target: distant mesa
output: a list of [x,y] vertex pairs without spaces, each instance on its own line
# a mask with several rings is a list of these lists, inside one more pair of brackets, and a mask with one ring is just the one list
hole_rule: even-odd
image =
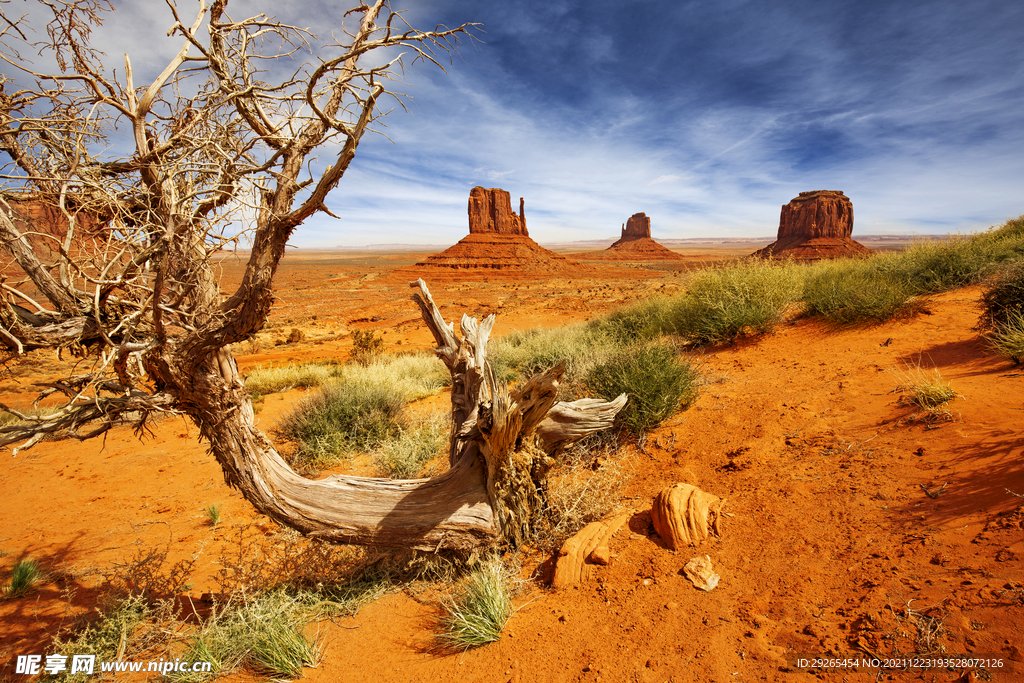
[[634,261],[681,260],[681,256],[655,241],[651,237],[651,226],[650,219],[644,212],[633,214],[622,227],[620,239],[611,245],[608,249],[598,252],[587,252],[570,256],[587,260],[611,260]]
[[622,228],[621,237],[613,246],[622,244],[626,242],[644,238],[651,238],[650,219],[645,213],[641,212],[633,215],[629,218]]
[[525,219],[524,200],[520,199],[519,214],[512,213],[510,195],[505,189],[477,187],[471,190],[468,204],[469,234],[455,245],[416,264],[412,269],[426,277],[447,272],[460,271],[499,270],[508,274],[572,274],[588,268],[541,247],[528,236]]
[[797,260],[814,260],[869,255],[871,251],[851,238],[853,226],[853,203],[840,191],[819,190],[801,193],[787,205],[782,206],[777,241],[754,253],[755,258],[791,258]]
[[510,192],[497,188],[485,188],[478,186],[471,190],[468,206],[469,224],[469,234],[495,234],[528,236],[524,211],[524,198],[520,198],[519,214],[512,213],[511,207]]

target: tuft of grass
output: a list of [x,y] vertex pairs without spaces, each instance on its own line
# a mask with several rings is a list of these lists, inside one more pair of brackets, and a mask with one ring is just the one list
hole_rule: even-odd
[[344,460],[348,453],[357,450],[370,450],[400,432],[399,417],[405,405],[405,398],[394,387],[360,383],[332,383],[301,402],[294,410],[283,417],[277,429],[280,434],[298,444],[298,449],[291,457],[291,464],[303,470],[312,471],[322,469]]
[[1024,360],[1024,313],[1014,311],[1009,314],[1005,323],[998,325],[990,337],[990,343],[997,352],[1019,364]]
[[471,575],[461,591],[447,602],[441,624],[444,630],[440,637],[442,644],[448,648],[462,650],[480,646],[497,641],[512,612],[510,581],[508,573],[499,560],[495,558],[483,563]]
[[255,596],[242,596],[239,604],[230,603],[214,612],[192,639],[183,659],[191,661],[206,661],[212,663],[211,672],[184,672],[171,674],[170,679],[186,683],[195,683],[244,667],[272,677],[300,677],[304,666],[316,666],[320,658],[320,646],[316,639],[311,640],[305,636],[305,609],[301,602],[282,590]]
[[374,462],[381,476],[396,479],[409,479],[421,476],[425,465],[447,447],[449,427],[445,414],[435,413],[429,418],[411,427],[402,429],[396,438],[385,442],[374,452]]
[[619,416],[624,425],[635,434],[640,435],[654,427],[678,411],[689,406],[696,397],[698,389],[698,374],[687,361],[677,359],[672,349],[656,344],[628,347],[607,361],[596,366],[586,375],[585,384],[593,393],[610,401],[624,392],[630,399]]
[[931,372],[927,372],[918,364],[914,367],[909,366],[896,390],[904,395],[900,401],[923,409],[927,415],[937,415],[944,412],[949,402],[955,399],[957,395],[953,389],[951,383],[943,379],[937,368],[933,368]]
[[802,282],[801,269],[793,264],[754,260],[743,263],[701,271],[694,276],[684,294],[672,300],[672,309],[668,314],[668,328],[679,335],[700,344],[714,344],[732,341],[741,334],[764,334],[778,324],[789,305],[800,297]]
[[[63,634],[54,639],[54,648],[57,653],[65,655],[95,655],[98,660],[106,661],[130,659],[155,647],[166,647],[170,631],[164,627],[174,619],[174,609],[170,601],[164,601],[153,607],[142,595],[129,595],[110,603],[100,611],[99,616],[71,637],[66,638]],[[85,683],[93,678],[89,675],[81,672],[73,675],[67,673],[62,680]]]
[[215,527],[221,522],[221,512],[220,505],[215,503],[209,505],[204,509],[210,526]]
[[30,558],[20,561],[12,568],[10,581],[7,592],[8,597],[20,597],[26,594],[41,578],[41,573],[35,560]]

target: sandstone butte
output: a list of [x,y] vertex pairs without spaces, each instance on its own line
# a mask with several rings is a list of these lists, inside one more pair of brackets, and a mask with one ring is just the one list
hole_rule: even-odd
[[853,226],[853,203],[840,191],[817,191],[801,192],[798,197],[782,207],[777,241],[754,253],[755,258],[790,258],[803,261],[866,255],[870,253],[868,249],[851,238]]
[[513,213],[509,192],[498,188],[485,188],[477,186],[471,190],[468,204],[469,234],[456,244],[442,252],[430,256],[410,269],[426,277],[460,270],[471,271],[482,269],[494,269],[509,274],[572,274],[588,269],[540,246],[529,237],[525,221],[524,200],[520,198],[519,214]]
[[651,238],[650,219],[644,212],[633,214],[622,227],[620,239],[611,245],[608,249],[598,252],[587,252],[570,256],[587,260],[653,261],[658,260],[682,260],[681,256],[660,244]]

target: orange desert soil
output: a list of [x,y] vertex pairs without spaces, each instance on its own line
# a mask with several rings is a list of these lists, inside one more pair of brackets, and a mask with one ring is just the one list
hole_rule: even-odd
[[[516,600],[517,609],[499,642],[463,653],[441,656],[430,649],[437,606],[408,593],[392,593],[364,607],[357,615],[318,625],[326,648],[320,666],[304,671],[308,682],[508,681],[875,681],[876,670],[808,671],[787,660],[787,655],[834,653],[860,657],[919,652],[941,645],[948,652],[998,658],[1004,666],[962,676],[965,671],[884,672],[880,680],[1024,680],[1024,499],[1009,492],[1024,493],[1024,371],[992,353],[975,329],[980,289],[970,288],[931,297],[923,315],[874,326],[838,329],[796,316],[768,336],[691,354],[706,381],[695,404],[648,435],[642,445],[624,442],[619,451],[633,477],[620,504],[634,514],[611,540],[612,561],[583,586],[550,591],[551,557],[528,556],[523,575],[537,577]],[[19,558],[35,557],[52,578],[23,598],[0,600],[0,679],[28,680],[12,672],[16,654],[47,653],[50,637],[96,607],[96,576],[144,550],[169,548],[168,564],[197,555],[189,597],[217,590],[218,559],[246,528],[272,538],[278,529],[229,488],[190,423],[167,417],[140,443],[128,428],[115,428],[102,440],[45,442],[8,460],[0,475],[0,569],[5,577]],[[288,255],[280,271],[278,305],[257,343],[234,349],[242,367],[315,358],[345,359],[352,329],[381,330],[390,351],[431,347],[406,283],[391,272],[422,260],[423,254],[336,254]],[[619,270],[610,278],[540,280],[500,279],[429,283],[446,319],[498,313],[497,335],[534,326],[558,326],[590,317],[643,296],[681,291],[684,276],[666,266]],[[696,548],[669,551],[651,530],[651,500],[665,485],[689,482],[727,500],[723,535]],[[959,395],[946,421],[919,421],[894,391],[916,366],[938,369]],[[36,353],[14,366],[0,387],[0,401],[18,405],[29,403],[33,379],[57,372],[56,359]],[[722,582],[710,593],[698,592],[680,572],[688,559],[708,554]],[[302,391],[267,396],[258,418],[268,428]],[[203,509],[221,504],[223,523],[209,527]],[[227,259],[225,281],[237,281],[241,262]],[[292,328],[305,332],[305,342],[283,344]]]

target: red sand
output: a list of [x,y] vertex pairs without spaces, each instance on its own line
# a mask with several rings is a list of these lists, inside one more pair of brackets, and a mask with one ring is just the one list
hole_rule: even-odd
[[[1024,500],[1006,492],[1024,493],[1023,371],[990,351],[974,329],[980,290],[972,288],[933,297],[924,316],[875,326],[836,330],[806,319],[792,319],[773,335],[694,355],[707,381],[695,405],[650,434],[641,448],[626,444],[619,450],[634,475],[622,504],[636,513],[611,541],[612,561],[591,584],[552,593],[541,579],[525,590],[500,642],[462,654],[441,656],[429,652],[435,607],[402,592],[379,599],[353,617],[319,625],[326,647],[322,665],[304,672],[310,681],[811,681],[874,681],[874,671],[816,674],[787,665],[785,653],[885,654],[916,651],[914,618],[942,626],[934,637],[948,652],[1001,657],[1004,669],[990,668],[993,681],[1024,680]],[[109,568],[138,550],[169,545],[171,562],[198,554],[189,596],[215,590],[216,560],[240,529],[254,524],[271,534],[274,527],[224,484],[219,469],[188,423],[165,419],[141,445],[128,429],[114,429],[103,442],[46,442],[9,460],[0,476],[1,568],[6,573],[22,556],[32,556],[56,577],[26,597],[0,601],[0,664],[11,668],[16,654],[43,653],[57,630],[96,605],[87,567]],[[282,297],[258,355],[239,357],[243,364],[347,355],[347,339],[338,332],[355,326],[384,330],[389,349],[430,347],[407,288],[382,277],[409,257],[353,263],[286,260],[279,282]],[[507,281],[434,286],[433,293],[447,319],[498,311],[498,334],[538,324],[555,325],[586,318],[637,297],[678,290],[680,280],[667,271],[655,279],[555,280],[527,285]],[[680,481],[693,483],[727,500],[724,536],[695,549],[668,551],[650,531],[651,499],[663,486]],[[948,422],[914,422],[894,391],[908,367],[938,368],[959,394]],[[687,559],[709,554],[722,581],[712,593],[697,592],[679,573]],[[31,374],[52,371],[46,361],[0,386],[3,402],[24,399]],[[268,396],[259,418],[268,427],[302,392]],[[886,680],[958,681],[959,670],[883,674]],[[271,346],[294,325],[308,331],[309,344]],[[212,502],[222,505],[224,523],[209,527],[202,510]],[[547,574],[546,558],[529,558],[525,571]]]

